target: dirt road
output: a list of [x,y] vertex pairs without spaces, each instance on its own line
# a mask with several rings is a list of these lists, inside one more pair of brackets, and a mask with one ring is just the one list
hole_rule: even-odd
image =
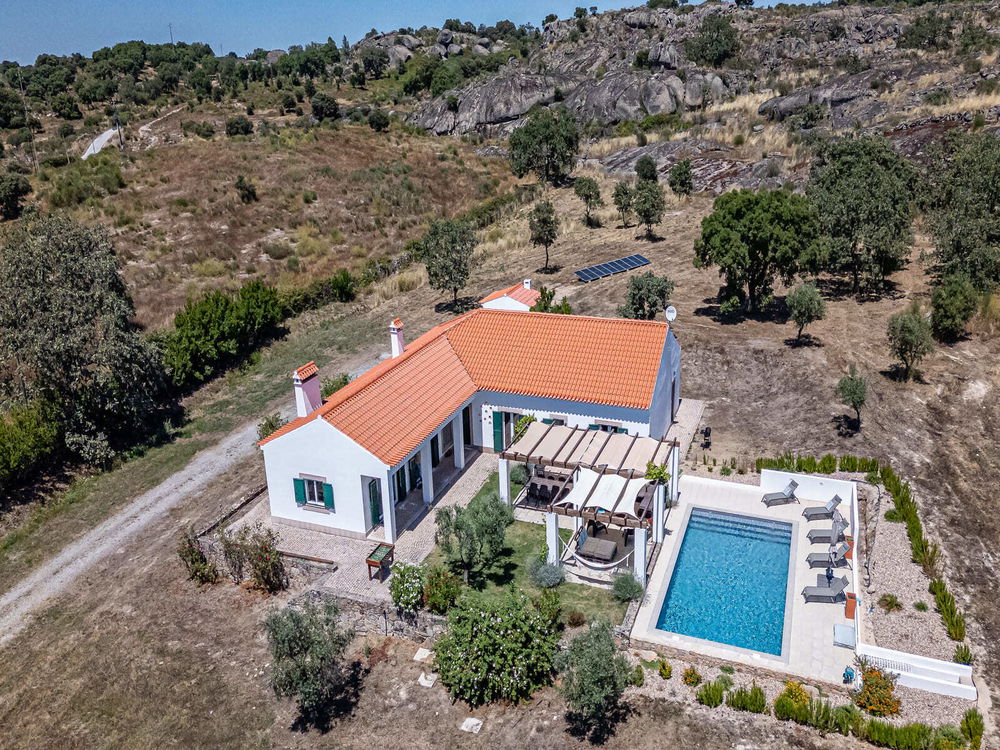
[[160,519],[189,496],[201,491],[215,479],[255,451],[256,425],[251,423],[232,433],[216,445],[197,454],[189,464],[156,487],[137,498],[120,512],[109,518],[40,566],[24,580],[0,597],[0,647],[27,627],[30,615],[52,598],[64,593],[82,573],[109,554],[118,550],[149,525]]

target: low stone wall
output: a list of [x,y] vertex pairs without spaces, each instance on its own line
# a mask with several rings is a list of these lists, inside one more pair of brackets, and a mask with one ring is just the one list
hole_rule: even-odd
[[331,602],[337,605],[340,611],[339,619],[341,624],[359,634],[369,633],[406,639],[419,642],[435,639],[447,629],[447,617],[423,611],[412,616],[400,615],[392,604],[373,604],[345,597],[340,597],[323,591],[311,590],[292,601],[293,605],[309,600],[316,602]]

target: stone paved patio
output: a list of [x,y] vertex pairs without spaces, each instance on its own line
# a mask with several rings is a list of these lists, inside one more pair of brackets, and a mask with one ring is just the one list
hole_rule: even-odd
[[[232,525],[236,528],[242,525],[259,521],[266,527],[274,528],[280,535],[279,550],[284,553],[329,561],[338,567],[319,582],[319,586],[339,595],[374,603],[389,602],[388,581],[368,580],[368,569],[365,560],[382,538],[382,529],[377,529],[366,539],[348,538],[313,530],[272,523],[266,492],[248,512]],[[496,459],[493,455],[469,454],[469,462],[453,484],[440,494],[430,510],[400,533],[395,546],[395,560],[410,563],[419,563],[433,550],[435,529],[434,509],[467,504],[496,469]]]

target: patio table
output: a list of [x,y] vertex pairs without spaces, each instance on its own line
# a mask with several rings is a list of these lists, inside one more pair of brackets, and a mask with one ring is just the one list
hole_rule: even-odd
[[394,545],[386,543],[380,543],[367,558],[366,563],[368,567],[369,581],[377,576],[381,580],[385,579],[383,573],[388,570],[392,563],[394,558]]

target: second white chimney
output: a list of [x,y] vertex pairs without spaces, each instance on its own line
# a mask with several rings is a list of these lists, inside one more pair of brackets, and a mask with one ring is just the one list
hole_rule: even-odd
[[531,279],[525,279],[524,278],[523,283],[524,288],[531,290]]
[[322,405],[321,388],[318,368],[314,362],[310,362],[292,372],[292,376],[297,416],[304,417],[316,410]]
[[405,346],[405,342],[403,332],[403,322],[398,317],[390,323],[389,332],[390,330],[391,355],[394,359],[403,353]]

